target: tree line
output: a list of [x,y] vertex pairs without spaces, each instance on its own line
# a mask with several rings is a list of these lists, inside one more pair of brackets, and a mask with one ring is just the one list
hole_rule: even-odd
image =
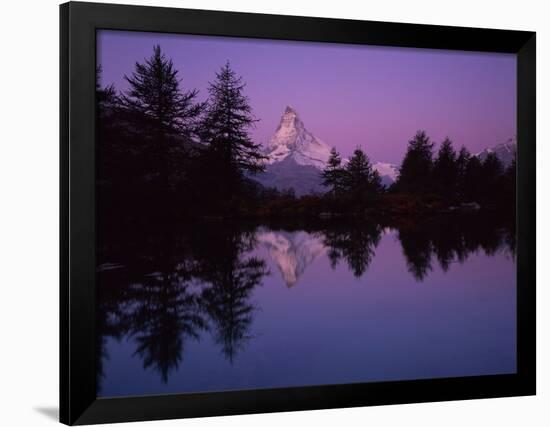
[[329,159],[325,168],[322,173],[323,184],[329,188],[330,194],[334,197],[338,197],[342,195],[349,195],[353,197],[361,199],[381,194],[384,190],[382,185],[380,176],[377,171],[373,169],[372,165],[367,155],[359,148],[355,149],[354,153],[345,166],[342,163],[341,155],[332,147]]
[[515,199],[516,175],[516,162],[515,157],[509,165],[505,166],[494,152],[489,152],[483,161],[476,155],[472,155],[463,145],[457,153],[452,142],[448,137],[443,141],[437,153],[433,154],[434,144],[424,131],[419,131],[409,143],[405,156],[401,165],[400,174],[395,186],[396,191],[416,193],[423,192],[432,192],[448,199],[494,203]]
[[245,83],[233,70],[228,62],[215,74],[215,78],[209,84],[207,101],[199,102],[197,89],[184,89],[179,74],[172,61],[162,53],[160,46],[155,46],[151,57],[142,63],[136,62],[134,72],[124,77],[129,89],[119,93],[113,86],[101,87],[99,83],[100,68],[98,72],[97,94],[98,140],[99,151],[98,192],[108,206],[124,211],[139,210],[151,213],[176,209],[182,206],[200,213],[238,209],[238,202],[247,199],[251,191],[256,190],[249,176],[263,170],[261,146],[253,142],[249,132],[256,121],[248,99],[244,94]]
[[506,168],[492,152],[482,161],[463,147],[457,153],[450,139],[445,139],[436,154],[433,143],[424,131],[419,131],[408,144],[397,181],[388,189],[382,185],[380,176],[363,150],[358,147],[346,163],[334,148],[321,178],[328,192],[296,198],[293,192],[264,187],[252,179],[253,175],[264,171],[265,158],[260,145],[252,140],[250,132],[257,121],[245,92],[245,84],[227,61],[215,74],[208,87],[207,100],[199,101],[197,89],[185,88],[179,71],[163,53],[160,46],[155,46],[151,56],[142,62],[136,62],[133,71],[124,77],[128,89],[119,92],[112,86],[100,86],[100,68],[96,84],[98,160],[97,190],[98,200],[107,217],[131,216],[145,218],[170,214],[194,216],[316,216],[326,211],[361,212],[376,206],[389,212],[395,207],[403,215],[414,200],[420,200],[427,195],[439,197],[440,204],[474,201],[482,205],[503,204],[513,205],[515,198],[515,161]]
[[516,160],[505,166],[495,153],[490,153],[482,160],[477,156],[470,153],[463,145],[457,153],[451,140],[447,138],[442,142],[438,151],[434,152],[434,143],[424,131],[419,131],[408,143],[407,149],[399,169],[399,175],[395,183],[386,189],[382,186],[378,172],[374,169],[368,157],[361,148],[357,148],[345,166],[339,153],[333,147],[328,163],[322,174],[323,184],[327,187],[329,195],[334,198],[351,197],[358,202],[378,197],[384,193],[409,194],[413,195],[432,194],[448,201],[460,202],[501,203],[515,201],[516,171]]

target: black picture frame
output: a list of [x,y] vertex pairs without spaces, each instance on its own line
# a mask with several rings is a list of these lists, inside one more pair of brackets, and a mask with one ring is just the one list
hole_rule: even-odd
[[[536,392],[535,369],[535,136],[536,129],[535,84],[536,36],[535,32],[377,22],[120,5],[71,2],[60,5],[60,322],[60,422],[70,425],[268,412],[512,396],[532,395]],[[222,392],[113,398],[96,398],[95,333],[95,254],[96,246],[95,223],[95,99],[96,33],[97,29],[193,34],[407,47],[512,53],[517,55],[517,126],[518,154],[517,187],[517,374],[285,388]]]

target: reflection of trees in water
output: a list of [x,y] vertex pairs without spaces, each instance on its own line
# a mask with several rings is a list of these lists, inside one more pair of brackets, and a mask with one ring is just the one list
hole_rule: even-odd
[[[251,300],[252,293],[268,273],[265,262],[251,255],[251,251],[257,246],[255,227],[248,229],[221,222],[204,226],[190,226],[183,230],[176,229],[127,231],[104,230],[108,239],[100,238],[98,282],[97,386],[100,391],[103,377],[103,363],[108,357],[104,348],[107,337],[119,340],[129,338],[135,347],[134,354],[141,359],[144,369],[154,369],[165,383],[182,362],[186,345],[191,340],[199,340],[203,332],[210,331],[226,359],[231,363],[250,337],[255,308]],[[397,227],[397,234],[409,272],[418,281],[424,280],[437,262],[445,272],[454,262],[464,263],[471,254],[481,251],[490,256],[502,250],[515,257],[515,231],[513,225],[475,216],[439,219],[411,226]],[[310,224],[307,231],[326,246],[326,252],[333,267],[343,260],[356,277],[362,277],[373,260],[384,228],[377,224],[360,223],[343,226],[322,223],[317,226]],[[289,230],[305,232],[302,227]]]
[[503,250],[515,258],[515,227],[512,221],[506,222],[491,217],[475,216],[455,216],[457,217],[440,218],[411,226],[397,227],[398,235],[409,271],[417,281],[422,281],[432,269],[432,261],[434,257],[443,271],[447,272],[453,262],[464,263],[470,255],[481,251],[490,257]]
[[404,256],[407,264],[408,270],[417,281],[422,281],[432,269],[431,261],[432,253],[432,249],[430,240],[424,232],[415,229],[411,230],[403,229],[405,230],[399,230],[398,236],[401,243]]
[[366,271],[374,257],[376,249],[381,237],[382,227],[378,224],[363,224],[354,228],[345,227],[323,230],[324,239],[323,242],[328,248],[328,256],[332,267],[335,268],[341,259],[345,259],[350,269],[356,277],[361,277]]
[[136,348],[134,354],[141,358],[144,368],[151,368],[158,372],[162,380],[166,382],[171,371],[177,369],[181,361],[186,339],[198,339],[199,331],[206,328],[206,323],[200,311],[197,294],[190,279],[193,264],[188,256],[188,249],[184,243],[165,230],[159,230],[153,238],[135,231],[123,233],[113,231],[109,236],[109,242],[117,243],[100,253],[100,257],[116,260],[117,264],[100,264],[98,277],[99,291],[99,325],[108,320],[113,333],[107,334],[117,339],[131,338]]
[[95,337],[96,339],[96,366],[97,388],[98,394],[101,390],[102,380],[104,376],[103,361],[109,358],[105,348],[107,338],[109,337],[120,340],[124,332],[119,319],[121,318],[120,311],[122,305],[118,303],[123,297],[117,293],[118,289],[116,286],[101,286],[101,297],[96,305],[97,315],[97,320],[96,325],[97,329]]
[[250,302],[250,295],[252,290],[261,283],[262,277],[266,274],[264,261],[254,258],[232,263],[226,262],[224,267],[218,271],[213,271],[208,278],[209,286],[205,287],[201,295],[201,300],[206,312],[214,324],[216,330],[215,337],[217,343],[221,345],[223,354],[232,362],[236,353],[250,337],[249,331],[253,318],[254,307]]
[[182,278],[177,270],[173,271],[158,272],[139,283],[131,284],[131,305],[126,307],[127,324],[130,325],[129,334],[133,337],[136,344],[135,354],[139,355],[143,361],[144,368],[153,367],[161,376],[162,380],[166,382],[170,371],[177,369],[181,360],[185,341],[189,338],[199,339],[199,331],[206,328],[206,323],[200,311],[198,297],[192,291],[190,282]]
[[[252,233],[229,229],[209,227],[179,232],[170,231],[151,233],[152,237],[140,239],[131,233],[108,237],[110,242],[117,242],[101,254],[98,278],[99,283],[97,373],[99,390],[101,386],[103,360],[108,357],[104,350],[106,336],[118,339],[131,337],[136,347],[134,354],[142,359],[144,368],[151,368],[158,372],[162,380],[166,383],[171,372],[177,369],[182,359],[186,341],[190,339],[199,340],[201,331],[213,329],[216,340],[221,346],[223,354],[231,361],[250,333],[254,308],[250,302],[251,293],[267,272],[263,261],[250,257],[246,258],[245,254],[253,245]],[[100,263],[102,259],[115,259],[118,264]]]
[[236,353],[250,336],[249,331],[252,323],[254,307],[250,300],[252,290],[261,284],[262,278],[268,273],[264,261],[257,258],[244,255],[255,247],[254,230],[249,230],[238,232],[225,232],[227,225],[222,225],[218,227],[209,227],[205,230],[195,248],[199,260],[197,272],[197,276],[204,284],[201,294],[201,304],[212,323],[215,330],[215,340],[222,347],[222,352],[228,360],[232,362]]

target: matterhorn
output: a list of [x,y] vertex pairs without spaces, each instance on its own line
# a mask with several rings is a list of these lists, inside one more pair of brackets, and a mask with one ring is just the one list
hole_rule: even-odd
[[[273,135],[269,140],[264,150],[266,169],[264,173],[258,174],[254,178],[266,187],[274,187],[280,190],[292,190],[298,196],[313,193],[324,193],[327,189],[322,185],[321,172],[325,167],[330,155],[331,146],[314,135],[306,128],[297,111],[292,106],[287,106]],[[398,169],[393,165],[385,163],[377,163],[372,166],[381,174],[383,184],[389,185],[395,181]],[[347,159],[343,159],[344,165]]]
[[281,118],[280,122],[276,131],[269,141],[266,151],[268,165],[287,159],[292,159],[296,164],[304,166],[313,166],[319,169],[323,169],[330,156],[331,147],[316,137],[306,129],[296,110],[290,106],[287,106]]

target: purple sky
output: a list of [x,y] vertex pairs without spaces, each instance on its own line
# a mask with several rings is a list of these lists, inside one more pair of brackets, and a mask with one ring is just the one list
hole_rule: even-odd
[[346,156],[359,144],[373,161],[401,162],[407,142],[418,129],[425,129],[438,144],[445,136],[475,152],[504,141],[516,134],[516,57],[512,54],[497,54],[304,42],[264,40],[114,31],[102,30],[97,36],[98,62],[103,68],[102,84],[114,84],[119,91],[128,88],[122,76],[132,73],[135,63],[151,56],[153,44],[159,44],[166,55],[172,58],[178,70],[183,89],[198,88],[200,100],[207,98],[207,84],[227,60],[247,84],[245,92],[259,121],[252,133],[256,142],[265,144],[276,128],[286,104],[295,107],[308,130]]

